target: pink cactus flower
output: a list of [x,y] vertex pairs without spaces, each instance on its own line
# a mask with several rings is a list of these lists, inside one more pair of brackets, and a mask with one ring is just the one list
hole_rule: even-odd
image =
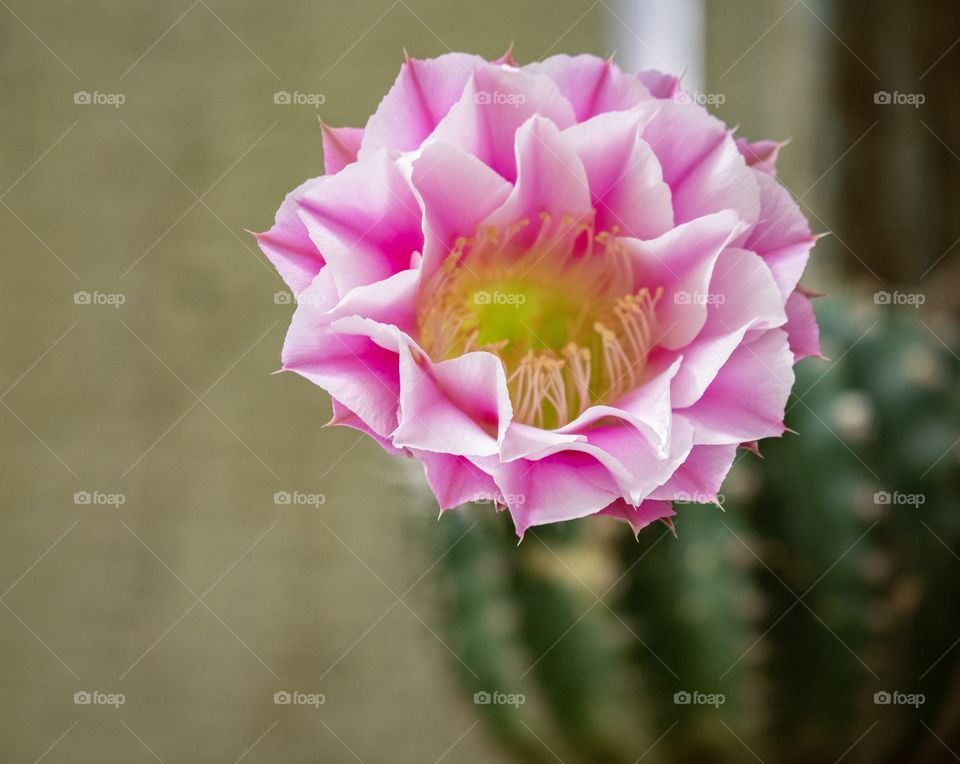
[[325,173],[290,192],[259,244],[296,297],[297,305],[282,352],[282,368],[303,375],[332,396],[333,423],[355,428],[375,438],[388,452],[420,459],[441,511],[484,498],[508,509],[520,537],[531,526],[595,515],[613,516],[638,529],[673,516],[672,501],[713,502],[741,444],[755,450],[757,440],[784,433],[783,417],[797,359],[819,354],[819,333],[806,291],[797,287],[815,239],[801,211],[773,175],[779,143],[738,141],[724,124],[684,95],[676,78],[651,71],[634,76],[595,56],[557,56],[520,68],[509,55],[495,62],[456,52],[429,60],[407,59],[392,87],[364,128],[323,128]]

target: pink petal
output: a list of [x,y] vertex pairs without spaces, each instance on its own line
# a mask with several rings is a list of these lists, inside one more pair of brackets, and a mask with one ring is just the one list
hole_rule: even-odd
[[356,287],[345,295],[327,314],[326,319],[331,322],[350,316],[361,316],[385,325],[395,326],[406,334],[414,334],[416,322],[415,317],[417,290],[420,278],[419,269],[408,269],[373,284]]
[[602,114],[565,130],[563,134],[583,163],[589,182],[592,202],[597,211],[596,226],[599,231],[611,231],[618,227],[623,235],[645,239],[658,237],[673,226],[673,212],[670,189],[663,180],[660,164],[652,149],[639,135],[644,117],[639,111]]
[[538,459],[576,443],[585,441],[585,437],[575,434],[563,433],[555,430],[551,431],[513,421],[506,431],[500,450],[499,457],[503,463],[523,459]]
[[577,121],[585,121],[600,113],[630,109],[643,101],[651,99],[651,95],[640,79],[623,73],[612,61],[585,54],[575,56],[557,55],[540,62],[533,63],[525,67],[526,71],[545,75],[550,78],[573,107]]
[[619,490],[607,467],[588,454],[569,451],[564,451],[536,461],[520,460],[501,465],[494,477],[506,499],[518,536],[522,538],[526,530],[532,526],[568,520],[593,514],[619,498]]
[[342,334],[326,329],[315,331],[308,339],[292,324],[283,353],[283,369],[296,372],[324,389],[353,412],[377,435],[385,438],[397,427],[397,405],[400,387],[396,353],[383,348],[367,336]]
[[723,445],[695,445],[685,460],[665,483],[653,491],[650,496],[655,499],[690,501],[697,500],[700,504],[715,500],[736,455],[737,445],[733,444]]
[[758,219],[760,208],[760,194],[754,172],[749,168],[724,124],[698,105],[664,101],[656,101],[652,117],[642,135],[653,149],[662,164],[664,179],[672,190],[675,221],[680,223],[724,209],[734,210],[745,222],[752,224]]
[[795,362],[811,356],[822,357],[821,350],[819,329],[810,299],[799,291],[794,291],[788,299],[786,305],[787,323],[785,329],[788,335],[790,349],[794,354]]
[[[473,155],[442,141],[431,141],[412,164],[411,182],[418,197],[423,211],[424,254],[423,275],[425,281],[451,250],[458,237],[473,235],[482,220],[505,202],[512,188],[509,183]],[[457,193],[451,193],[451,187],[455,185]]]
[[316,178],[307,181],[288,194],[277,212],[275,223],[271,229],[264,233],[256,234],[258,245],[277,270],[284,281],[295,295],[305,289],[324,266],[325,262],[320,250],[311,239],[298,213],[300,201],[307,192],[323,184],[326,178]]
[[629,474],[626,479],[621,478],[620,471],[611,470],[611,476],[616,479],[623,495],[631,504],[638,504],[669,478],[689,454],[693,444],[693,428],[681,417],[674,417],[670,434],[668,455],[664,458],[659,455],[654,447],[634,428],[618,424],[596,427],[585,432],[588,444],[601,450],[622,465]]
[[442,511],[460,506],[468,502],[481,501],[493,501],[499,497],[499,491],[491,476],[484,472],[465,457],[427,451],[417,451],[414,455],[423,463],[427,481]]
[[358,152],[362,141],[364,132],[362,128],[345,127],[337,128],[330,127],[322,124],[324,163],[326,174],[331,175],[338,172],[346,166],[356,161]]
[[384,151],[347,166],[336,175],[326,177],[323,183],[310,187],[300,200],[300,216],[312,240],[322,252],[341,293],[345,293],[353,287],[373,283],[410,267],[413,254],[422,249],[421,218],[419,207],[404,178]]
[[553,122],[562,129],[574,123],[575,119],[572,108],[549,78],[517,69],[488,65],[477,69],[461,97],[432,133],[431,140],[443,140],[459,147],[476,156],[510,182],[516,181],[515,135],[518,129],[533,116],[538,115]]
[[680,368],[681,360],[677,359],[670,364],[664,365],[648,364],[643,378],[636,388],[616,401],[610,406],[594,405],[584,411],[573,421],[557,431],[563,433],[575,433],[582,432],[602,419],[618,419],[633,426],[647,438],[661,457],[666,456],[673,417],[671,399],[671,381]]
[[413,352],[401,352],[400,369],[401,392],[400,399],[400,422],[392,437],[395,446],[456,455],[490,456],[498,453],[499,444],[512,418],[512,414],[503,366],[497,357],[487,352],[474,352],[432,365],[426,357]]
[[774,178],[762,173],[755,173],[760,189],[761,209],[760,218],[743,246],[761,255],[771,270],[785,300],[794,290],[806,266],[810,251],[816,240],[811,234],[808,222],[788,191]]
[[654,98],[672,100],[681,92],[680,81],[678,77],[655,70],[646,70],[638,73],[637,77],[645,86]]
[[678,412],[690,420],[696,429],[695,442],[699,444],[732,444],[781,435],[784,431],[783,416],[787,399],[794,380],[793,367],[794,359],[788,345],[786,332],[781,329],[770,329],[742,345],[734,352],[697,403]]
[[753,252],[729,247],[721,255],[714,270],[709,289],[711,300],[707,309],[707,319],[701,333],[689,345],[677,352],[682,353],[683,362],[672,384],[672,399],[675,407],[684,408],[696,402],[750,329],[768,329],[783,325],[787,320],[778,288],[769,270],[760,257]]
[[738,149],[746,160],[748,165],[758,171],[772,176],[776,176],[776,163],[780,151],[787,143],[765,140],[751,143],[744,139],[737,139],[736,144]]
[[335,398],[332,398],[333,416],[326,426],[342,426],[357,430],[371,437],[388,453],[395,456],[411,456],[410,452],[405,449],[398,449],[387,439],[378,434],[370,427],[355,413]]
[[647,500],[635,507],[622,499],[617,500],[595,514],[602,516],[609,516],[629,524],[635,536],[644,528],[656,521],[672,517],[676,515],[670,501]]
[[706,301],[689,296],[685,302],[683,296],[706,295],[713,270],[718,257],[727,245],[745,229],[733,211],[725,211],[703,217],[678,226],[652,241],[624,238],[620,240],[633,254],[645,286],[652,290],[663,287],[663,294],[657,306],[657,317],[660,327],[659,344],[668,349],[674,349],[687,345],[702,329],[707,317]]
[[[521,126],[516,135],[516,151],[518,174],[516,184],[505,202],[481,224],[503,229],[523,219],[534,222],[514,237],[513,242],[528,245],[538,236],[541,214],[546,213],[550,216],[552,224],[562,223],[564,218],[588,222],[594,219],[586,173],[582,163],[572,148],[564,141],[558,128],[549,120],[536,116]],[[569,224],[555,230],[569,230]]]
[[367,123],[360,155],[365,156],[382,148],[405,151],[417,149],[432,132],[463,93],[465,86],[476,67],[487,64],[480,57],[456,53],[450,53],[428,60],[408,59],[391,89]]

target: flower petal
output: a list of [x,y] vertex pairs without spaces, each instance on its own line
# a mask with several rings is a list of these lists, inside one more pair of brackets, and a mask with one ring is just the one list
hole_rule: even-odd
[[728,244],[744,230],[744,226],[733,211],[723,211],[682,224],[651,241],[626,238],[619,239],[632,253],[644,283],[637,286],[645,286],[652,290],[662,287],[663,293],[657,307],[657,318],[660,325],[659,344],[668,349],[676,349],[689,343],[702,329],[707,317],[706,300],[697,298],[707,294],[711,276],[718,257]]
[[468,502],[481,501],[492,501],[499,496],[499,491],[491,476],[485,473],[465,457],[427,451],[415,451],[413,455],[423,463],[427,481],[442,511],[457,507]]
[[654,499],[689,501],[696,499],[700,503],[715,500],[722,484],[735,458],[738,446],[734,444],[722,445],[695,445],[684,461],[667,481],[651,493],[650,497]]
[[558,55],[523,67],[526,71],[545,75],[550,78],[573,107],[577,121],[582,122],[600,113],[630,109],[643,101],[651,99],[651,95],[640,79],[623,73],[612,61],[587,54],[574,56]]
[[734,444],[780,435],[784,432],[783,418],[786,402],[794,380],[793,367],[794,359],[788,345],[786,332],[781,329],[770,329],[740,346],[730,357],[701,398],[692,406],[678,411],[695,426],[695,443],[700,444]]
[[[588,181],[583,165],[572,148],[565,143],[558,128],[549,120],[536,116],[521,126],[516,135],[516,158],[518,173],[516,184],[505,202],[481,223],[501,230],[521,220],[535,222],[519,232],[512,241],[520,245],[529,245],[539,234],[541,215],[546,214],[554,221],[592,221],[594,213],[590,200]],[[556,232],[570,231],[571,224],[557,227]]]
[[316,178],[307,181],[288,194],[276,214],[275,224],[269,231],[255,235],[259,246],[291,290],[295,296],[308,286],[324,265],[325,261],[318,247],[309,236],[307,229],[298,214],[300,201],[307,192],[323,184],[326,178]]
[[647,500],[636,506],[629,504],[621,498],[594,514],[601,516],[609,516],[629,524],[635,536],[644,528],[656,521],[672,517],[676,514],[670,501]]
[[811,356],[822,357],[819,330],[811,301],[806,295],[797,290],[789,297],[786,304],[787,323],[785,329],[788,335],[790,349],[794,354],[795,362]]
[[321,250],[341,293],[345,293],[353,287],[373,283],[410,267],[413,254],[422,249],[421,219],[419,207],[405,179],[384,151],[344,167],[337,175],[324,177],[324,182],[309,187],[299,200],[300,216],[314,244]]
[[656,101],[653,115],[643,132],[643,137],[651,145],[663,168],[664,179],[672,190],[675,221],[680,223],[724,209],[734,210],[748,225],[756,222],[760,212],[760,194],[755,173],[749,168],[724,124],[697,104],[663,101]]
[[322,130],[325,173],[329,175],[335,174],[348,165],[356,161],[358,152],[362,141],[364,132],[362,128],[345,127],[335,128],[322,124]]
[[375,114],[370,117],[365,130],[360,156],[365,156],[380,149],[415,150],[429,136],[459,98],[475,69],[487,64],[481,57],[456,53],[451,53],[427,60],[407,59],[391,89],[381,102]]
[[461,97],[439,124],[431,136],[431,140],[443,140],[459,147],[476,156],[510,182],[516,181],[515,135],[520,126],[536,115],[552,121],[561,129],[570,126],[575,120],[573,109],[549,78],[514,68],[488,65],[477,69],[465,89]]
[[787,190],[774,177],[761,173],[755,173],[760,188],[761,212],[759,220],[744,243],[744,247],[758,253],[769,266],[785,300],[793,292],[806,266],[811,248],[816,243],[816,237],[812,236],[808,222]]
[[[457,238],[463,236],[472,236],[483,219],[504,203],[511,192],[511,185],[475,156],[442,141],[431,141],[412,163],[411,182],[423,211],[424,259],[422,269],[425,281],[451,250]],[[456,193],[451,193],[451,185],[456,185]]]
[[402,351],[400,355],[400,422],[392,437],[395,446],[458,455],[490,456],[496,454],[512,417],[512,412],[502,364],[496,356],[485,352],[475,352],[431,365],[427,357],[419,353]]
[[784,324],[787,320],[778,288],[769,270],[760,257],[753,252],[729,247],[719,257],[710,282],[706,323],[697,338],[682,350],[683,362],[672,384],[672,402],[678,409],[690,406],[701,396],[731,354],[742,342],[748,330],[773,328]]
[[596,210],[596,228],[601,231],[611,231],[618,227],[622,235],[644,239],[655,238],[670,229],[674,223],[670,187],[664,182],[659,161],[650,146],[639,136],[645,117],[640,111],[606,113],[566,129],[563,134],[565,141],[571,145],[583,164],[588,178],[592,202]]

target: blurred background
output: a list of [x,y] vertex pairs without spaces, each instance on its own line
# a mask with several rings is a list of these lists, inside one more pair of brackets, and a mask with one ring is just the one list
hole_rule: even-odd
[[[0,1],[3,114],[0,219],[7,254],[0,265],[2,494],[0,532],[0,762],[97,762],[878,761],[960,761],[960,517],[957,289],[960,266],[960,9],[954,1],[778,0],[522,0],[355,0],[351,3],[184,0],[173,3]],[[817,245],[804,286],[827,295],[815,301],[829,360],[802,361],[787,420],[797,434],[761,446],[766,460],[744,453],[724,486],[724,507],[681,506],[676,541],[658,526],[634,538],[614,521],[539,529],[517,550],[508,519],[482,507],[436,518],[417,467],[393,458],[350,429],[320,430],[330,413],[327,396],[295,375],[272,376],[291,309],[284,287],[243,229],[265,230],[286,191],[323,170],[318,116],[331,125],[362,125],[396,76],[405,48],[417,58],[459,49],[497,58],[512,41],[520,63],[562,52],[613,55],[625,68],[687,69],[685,84],[745,138],[793,138],[780,160],[780,177],[825,239]],[[308,96],[285,104],[278,91]]]

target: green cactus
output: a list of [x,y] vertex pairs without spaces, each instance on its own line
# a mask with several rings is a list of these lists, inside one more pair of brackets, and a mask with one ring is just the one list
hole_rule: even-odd
[[[491,729],[517,761],[624,762],[738,762],[759,759],[782,762],[893,762],[954,760],[946,747],[960,751],[960,472],[953,445],[960,422],[960,362],[910,308],[852,312],[839,301],[822,300],[817,310],[832,362],[804,361],[788,407],[787,424],[800,434],[762,442],[763,462],[744,450],[725,484],[725,513],[706,505],[683,505],[676,519],[678,541],[663,526],[645,529],[638,540],[611,522],[577,522],[532,529],[518,548],[507,517],[469,508],[444,514],[438,535],[441,551],[461,539],[443,559],[443,611],[451,647],[463,660],[459,670],[470,690],[524,694],[523,707],[480,705]],[[875,703],[878,691],[925,696],[920,706]],[[910,495],[923,497],[920,506],[902,503]],[[683,693],[700,693],[692,704]]]

